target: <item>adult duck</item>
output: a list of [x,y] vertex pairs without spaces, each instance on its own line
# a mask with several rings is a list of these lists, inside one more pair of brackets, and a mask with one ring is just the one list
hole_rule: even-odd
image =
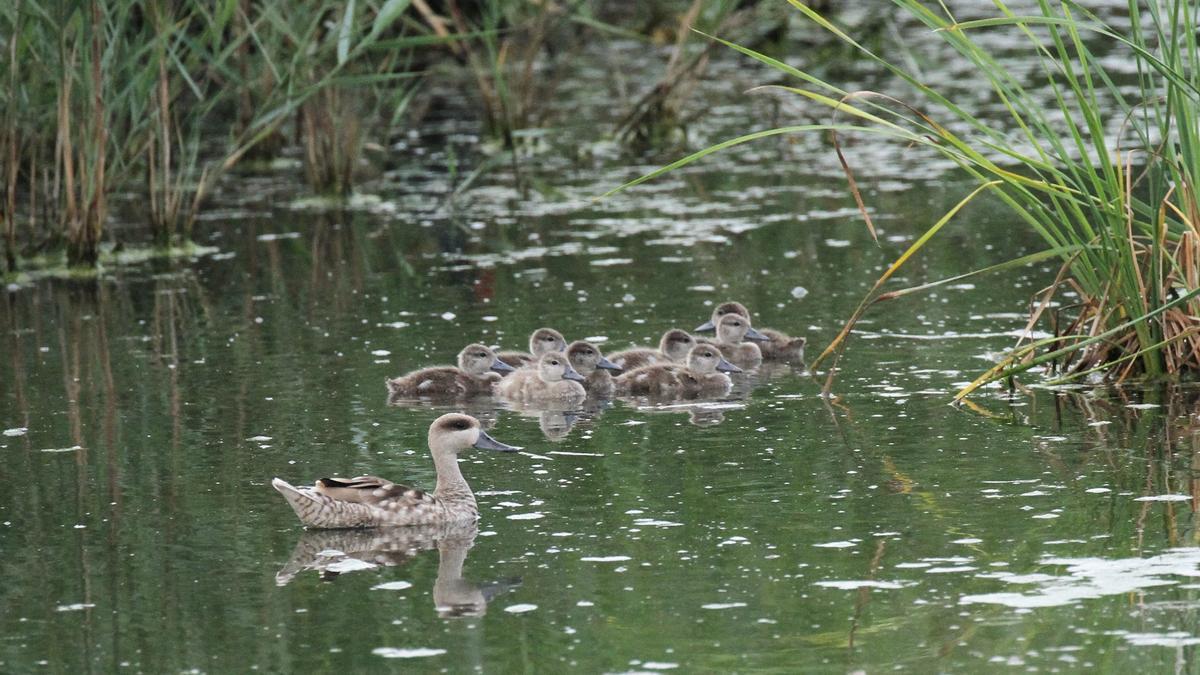
[[458,454],[470,447],[509,452],[521,449],[499,442],[486,433],[474,417],[451,412],[438,418],[428,427],[428,445],[437,473],[436,488],[430,493],[373,476],[319,479],[313,487],[296,487],[279,478],[272,480],[272,486],[282,494],[305,526],[315,528],[349,528],[391,526],[423,526],[475,522],[479,516],[476,500],[459,467]]

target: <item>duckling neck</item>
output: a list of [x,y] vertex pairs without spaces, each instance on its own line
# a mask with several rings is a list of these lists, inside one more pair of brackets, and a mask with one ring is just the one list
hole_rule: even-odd
[[453,453],[435,454],[434,461],[437,473],[437,481],[433,496],[444,503],[456,505],[468,505],[472,508],[476,508],[476,503],[473,493],[464,478],[458,465],[456,457]]

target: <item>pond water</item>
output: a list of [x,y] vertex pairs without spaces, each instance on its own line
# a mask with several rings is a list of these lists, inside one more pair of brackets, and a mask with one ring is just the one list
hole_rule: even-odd
[[[800,367],[746,377],[729,399],[670,406],[624,400],[597,402],[576,414],[517,412],[487,400],[465,407],[526,454],[473,453],[462,461],[483,513],[478,527],[451,532],[306,532],[269,482],[275,475],[297,483],[328,475],[376,474],[431,489],[435,476],[423,442],[429,421],[453,405],[388,406],[383,378],[452,359],[469,340],[519,349],[531,330],[545,324],[613,350],[703,322],[716,302],[738,298],[753,310],[756,324],[808,336],[811,354],[828,343],[883,267],[969,188],[889,149],[864,145],[881,243],[871,244],[823,138],[753,146],[600,202],[592,196],[643,171],[601,144],[582,155],[574,142],[603,117],[604,102],[590,101],[575,122],[546,132],[547,150],[526,161],[527,197],[513,190],[513,174],[498,168],[455,196],[448,147],[470,162],[472,124],[450,110],[390,148],[396,159],[347,206],[326,210],[298,198],[292,173],[245,177],[215,200],[199,241],[217,251],[187,263],[152,262],[112,270],[98,281],[29,280],[0,295],[0,477],[0,672],[211,672],[421,669],[446,671],[719,672],[1078,670],[1194,672],[1200,620],[1200,542],[1194,524],[1200,410],[1194,390],[985,389],[973,410],[947,406],[952,393],[1015,341],[1029,297],[1053,276],[1050,267],[972,281],[879,307],[858,327],[830,404]],[[974,205],[902,274],[905,285],[951,276],[1037,249],[1037,242],[996,204]],[[796,113],[775,100],[737,94],[769,75],[722,55],[697,97],[720,104],[690,129],[696,144],[729,136],[749,120]],[[598,58],[565,85],[564,101],[579,101],[608,65]],[[633,44],[611,46],[635,79],[654,77]]]

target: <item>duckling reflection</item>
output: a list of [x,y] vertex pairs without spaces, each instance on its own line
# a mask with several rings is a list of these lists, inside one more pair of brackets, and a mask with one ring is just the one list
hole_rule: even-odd
[[438,570],[432,593],[435,607],[440,617],[447,618],[484,616],[489,601],[499,594],[520,586],[521,578],[514,577],[484,584],[476,584],[463,578],[463,567],[469,550],[473,547],[478,531],[476,523],[466,525],[389,528],[369,530],[309,530],[301,536],[289,560],[276,575],[276,584],[284,587],[305,571],[314,570],[322,581],[332,581],[341,575],[353,571],[371,570],[377,572],[387,568],[405,564],[422,552],[437,548],[439,557]]
[[542,327],[532,333],[529,339],[529,353],[521,352],[507,351],[496,354],[499,360],[516,369],[535,364],[540,357],[547,353],[564,351],[567,347],[565,339],[561,333],[551,328]]
[[[803,362],[806,338],[802,337],[793,338],[780,331],[768,328],[763,328],[756,331],[767,338],[759,344],[760,349],[763,359],[770,361],[784,361]],[[721,317],[731,313],[740,316],[750,321],[751,317],[746,307],[740,303],[731,301],[723,303],[714,308],[710,320],[695,329],[696,332],[714,331]]]

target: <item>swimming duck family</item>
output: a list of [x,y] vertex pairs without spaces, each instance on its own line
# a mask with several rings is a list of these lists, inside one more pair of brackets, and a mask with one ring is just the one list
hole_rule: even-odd
[[475,418],[459,413],[450,413],[437,418],[429,427],[427,442],[437,473],[437,482],[432,494],[374,476],[360,476],[348,479],[338,478],[319,478],[313,487],[296,487],[279,478],[272,480],[272,486],[282,494],[305,526],[315,528],[351,528],[384,526],[435,525],[474,522],[479,516],[475,497],[459,468],[458,453],[471,448],[511,452],[521,449],[499,442],[486,433]]

